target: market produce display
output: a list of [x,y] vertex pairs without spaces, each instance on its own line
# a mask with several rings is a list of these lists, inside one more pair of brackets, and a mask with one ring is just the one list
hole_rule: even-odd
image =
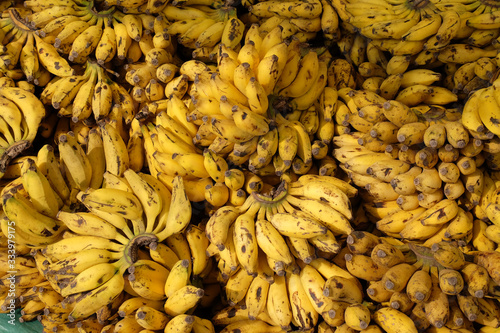
[[40,321],[46,332],[110,333],[119,332],[270,333],[274,332],[365,333],[494,333],[500,328],[500,8],[494,0],[297,0],[293,1],[119,0],[14,0],[0,2],[0,256],[0,312],[17,316],[20,322]]

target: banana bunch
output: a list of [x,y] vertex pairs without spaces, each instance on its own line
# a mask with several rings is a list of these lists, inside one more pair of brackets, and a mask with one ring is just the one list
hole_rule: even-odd
[[[239,275],[251,280],[260,273],[260,268],[266,261],[272,271],[279,275],[295,266],[297,259],[309,264],[316,256],[316,251],[330,255],[338,253],[341,248],[337,238],[341,235],[349,234],[352,230],[350,223],[352,217],[350,198],[356,195],[356,189],[337,178],[312,175],[303,175],[295,182],[288,183],[282,182],[277,188],[271,189],[269,193],[252,192],[241,206],[224,206],[217,209],[207,222],[205,231],[210,242],[208,253],[216,258],[222,278],[229,281]],[[226,285],[226,293],[232,287]],[[238,303],[238,299],[231,302]]]
[[[3,313],[9,313],[11,309],[22,307],[25,308],[26,315],[24,318],[28,321],[34,319],[39,312],[43,309],[37,301],[29,302],[36,297],[30,296],[33,294],[32,289],[37,286],[41,286],[45,280],[36,268],[35,262],[30,255],[31,249],[25,246],[19,245],[13,248],[12,241],[3,233],[1,234],[0,259],[3,268],[0,274],[0,289],[1,293],[0,304],[0,311]],[[20,281],[18,286],[16,277]],[[11,272],[16,272],[15,277]],[[2,220],[5,214],[2,212]],[[13,288],[13,284],[16,284],[16,288]]]
[[[246,36],[246,43],[238,53],[222,46],[218,56],[217,72],[213,72],[210,68],[196,61],[188,61],[181,66],[180,73],[186,75],[194,82],[188,93],[191,97],[189,119],[200,127],[196,136],[197,142],[205,146],[218,145],[225,142],[234,143],[233,149],[226,158],[235,165],[242,165],[248,161],[252,172],[271,165],[275,152],[279,151],[280,141],[285,140],[290,143],[289,151],[280,157],[286,162],[277,161],[282,172],[288,170],[297,154],[301,160],[296,163],[303,173],[309,169],[312,162],[309,135],[314,135],[320,128],[320,116],[314,104],[321,94],[326,83],[327,65],[329,57],[320,57],[312,50],[301,59],[299,45],[296,41],[287,45],[282,40],[281,31],[278,27],[263,37],[259,34],[257,25],[253,25]],[[290,104],[296,111],[286,119],[280,113],[286,115],[289,111],[282,99],[291,99]],[[328,142],[331,138],[333,123],[331,122],[323,135],[324,141]],[[277,124],[291,121],[290,126],[273,126],[274,117]],[[300,71],[296,66],[301,64]],[[272,96],[273,92],[278,98]]]
[[178,43],[192,50],[192,58],[202,60],[209,60],[215,55],[220,44],[222,44],[231,49],[239,49],[240,43],[244,35],[245,24],[240,19],[237,15],[237,9],[228,5],[224,5],[219,1],[214,2],[202,1],[188,1],[190,0],[166,5],[162,11],[165,18],[171,22],[168,26],[166,31],[171,36],[176,36]]
[[[203,289],[192,286],[189,282],[191,271],[198,275],[203,273],[209,262],[205,252],[208,240],[202,230],[194,226],[189,227],[186,233],[183,250],[187,248],[190,259],[185,261],[177,260],[180,267],[166,266],[165,262],[160,263],[141,254],[148,245],[154,253],[156,260],[174,260],[175,256],[163,257],[166,252],[175,253],[170,247],[158,249],[159,243],[182,232],[189,223],[191,216],[191,207],[183,187],[183,183],[180,177],[175,178],[172,192],[156,178],[127,169],[121,177],[108,173],[104,174],[104,186],[96,189],[89,188],[76,194],[77,199],[88,211],[71,212],[67,210],[57,210],[55,218],[67,236],[48,244],[38,253],[37,265],[45,278],[54,290],[65,299],[55,306],[63,307],[74,299],[65,312],[65,319],[71,322],[87,318],[103,307],[112,303],[126,290],[152,300],[163,300],[166,296],[166,290],[172,290],[169,300],[165,304],[165,312],[172,316],[183,306],[191,305],[179,314],[193,307],[203,295]],[[186,286],[179,286],[183,280]],[[169,272],[171,277],[168,282]],[[181,305],[181,300],[186,302]]]
[[345,269],[322,257],[313,259],[307,264],[298,259],[291,269],[284,269],[279,273],[275,271],[268,265],[272,263],[265,259],[265,254],[259,252],[259,269],[255,275],[249,275],[242,267],[229,277],[226,284],[226,295],[229,306],[218,311],[212,318],[213,325],[224,327],[222,331],[229,332],[236,328],[254,325],[257,332],[282,332],[287,331],[294,327],[304,331],[316,328],[321,320],[333,327],[347,326],[353,329],[367,327],[370,322],[370,309],[363,304],[363,294],[360,281]]
[[167,4],[167,1],[162,1],[140,0],[125,0],[127,1],[119,0],[121,1],[113,0],[107,0],[103,2],[106,7],[111,7],[117,6],[120,10],[129,14],[156,14],[160,13]]
[[[462,122],[469,132],[475,137],[492,139],[500,134],[500,132],[496,123],[496,110],[500,105],[497,101],[497,88],[500,82],[497,78],[490,86],[475,90],[466,101],[464,105]],[[475,103],[479,100],[483,101],[480,103]]]
[[[411,318],[417,329],[422,330],[430,327],[456,329],[462,328],[471,329],[473,322],[492,327],[498,327],[496,315],[500,309],[497,299],[485,297],[489,291],[490,280],[496,278],[492,273],[495,252],[471,252],[464,254],[460,248],[452,242],[438,241],[429,246],[421,245],[411,242],[406,244],[389,237],[380,237],[364,232],[353,232],[347,239],[349,251],[345,256],[346,269],[357,278],[370,281],[366,293],[375,302],[387,302],[388,308],[396,310]],[[373,318],[377,324],[384,325],[378,321],[376,311]]]
[[43,86],[50,80],[51,74],[56,75],[61,77],[65,77],[73,74],[74,70],[69,64],[66,59],[62,57],[51,43],[45,41],[36,33],[35,29],[25,22],[23,16],[27,16],[30,14],[24,8],[12,7],[2,13],[1,23],[2,29],[1,35],[3,40],[3,48],[1,51],[1,70],[7,76],[15,78],[18,80],[25,78],[27,82],[32,82],[36,85]]
[[10,163],[14,159],[32,144],[37,134],[38,128],[42,120],[46,114],[45,108],[35,94],[22,88],[11,85],[8,80],[4,80],[7,84],[0,87],[0,102],[3,110],[0,119],[1,133],[0,154],[0,175],[3,177]]
[[462,64],[452,65],[448,66],[447,76],[444,81],[445,81],[449,89],[458,93],[460,100],[467,100],[468,96],[474,92],[490,85],[490,81],[492,80],[497,69],[496,61],[488,57],[484,57],[473,61]]
[[267,33],[279,25],[282,29],[283,38],[294,36],[303,43],[314,39],[319,32],[323,32],[332,39],[335,39],[339,31],[339,20],[335,10],[327,1],[323,2],[318,0],[306,1],[289,1],[285,2],[275,1],[262,1],[248,6],[251,15],[259,18],[260,30]]
[[70,117],[74,123],[92,118],[99,121],[105,118],[112,119],[118,119],[120,123],[124,120],[127,124],[131,122],[137,112],[134,101],[127,90],[120,84],[112,80],[103,68],[94,62],[88,61],[85,65],[82,72],[62,78],[57,76],[51,79],[44,88],[40,96],[40,100],[47,105],[51,105],[54,109],[58,110],[58,115],[62,117]]
[[[183,177],[187,194],[190,201],[195,202],[205,201],[205,187],[214,185],[210,174],[225,172],[212,169],[217,168],[214,164],[206,165],[202,151],[196,144],[196,137],[200,138],[198,128],[194,123],[187,121],[188,109],[181,99],[174,95],[170,98],[147,104],[142,113],[154,117],[154,122],[143,123],[133,122],[133,126],[137,124],[137,132],[141,135],[144,145],[143,147],[137,147],[136,154],[144,154],[144,164],[148,167],[150,175],[155,175],[171,190],[173,179],[177,176]],[[220,163],[221,157],[215,156]]]

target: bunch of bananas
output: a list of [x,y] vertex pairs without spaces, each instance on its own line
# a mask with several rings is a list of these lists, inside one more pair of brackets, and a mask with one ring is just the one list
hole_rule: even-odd
[[[96,122],[106,118],[117,118],[121,123],[122,119],[127,123],[130,123],[134,117],[136,112],[133,100],[127,90],[120,84],[112,80],[103,68],[95,63],[88,61],[82,69],[83,73],[79,73],[61,78],[56,76],[50,80],[44,88],[40,96],[40,100],[47,105],[51,105],[54,109],[59,110],[57,115],[69,117],[75,123],[93,118]],[[115,114],[110,116],[110,112]]]
[[[168,272],[172,273],[173,293],[169,294],[172,304],[165,306],[165,311],[172,317],[180,305],[179,300],[191,301],[191,305],[179,314],[194,306],[203,294],[203,290],[195,287],[177,289],[182,277],[172,266],[165,267],[151,259],[142,258],[139,252],[144,246],[149,246],[156,251],[158,243],[184,230],[191,219],[190,204],[186,196],[181,177],[175,178],[172,193],[156,178],[127,169],[121,177],[106,173],[105,187],[94,189],[89,188],[76,194],[79,203],[87,208],[88,212],[72,212],[67,209],[58,210],[57,206],[53,207],[53,220],[57,225],[58,235],[65,230],[62,239],[52,239],[47,225],[49,217],[39,214],[38,220],[30,220],[30,227],[21,221],[21,217],[26,220],[29,216],[21,216],[29,207],[25,199],[19,199],[11,194],[3,194],[4,200],[3,209],[11,221],[26,228],[33,233],[28,235],[28,239],[34,239],[35,228],[41,229],[40,234],[46,235],[46,246],[35,255],[38,269],[53,289],[65,299],[46,311],[45,315],[57,314],[56,318],[48,319],[61,324],[67,321],[71,322],[89,317],[101,308],[114,302],[126,290],[124,273],[128,270],[127,280],[131,292],[153,300],[161,300],[166,297],[164,288]],[[196,258],[195,275],[201,274],[208,262],[200,236],[205,234],[193,226],[186,231],[188,241],[196,236],[196,255],[192,249],[189,258]],[[33,194],[41,192],[23,183],[17,193],[26,188],[34,206],[41,210],[43,205],[52,206],[48,196],[36,198]],[[191,264],[183,262],[182,266],[187,273]],[[57,195],[47,182],[52,196]],[[192,295],[197,298],[188,300],[187,295]],[[163,253],[156,253],[156,257],[162,258]],[[22,230],[16,227],[16,235]],[[44,244],[29,243],[36,246]],[[169,260],[175,258],[170,255]]]
[[4,176],[11,161],[19,155],[32,144],[37,134],[39,125],[46,114],[44,106],[36,96],[31,92],[20,87],[15,86],[13,81],[9,79],[4,81],[0,89],[0,100],[2,111],[0,119],[0,179]]
[[[30,321],[36,318],[37,314],[44,308],[44,304],[40,302],[36,295],[37,288],[42,288],[47,284],[43,276],[38,272],[35,261],[30,255],[31,248],[19,245],[15,247],[12,239],[9,239],[3,232],[1,236],[0,258],[2,265],[2,270],[0,273],[0,288],[1,294],[0,303],[0,308],[4,313],[22,306],[26,309],[22,315],[23,321]],[[12,223],[8,225],[13,228],[15,227]],[[12,272],[18,273],[14,276]],[[5,219],[3,213],[2,219]]]
[[206,1],[188,0],[180,2],[180,4],[169,4],[163,9],[162,13],[166,19],[171,22],[166,29],[167,33],[172,36],[177,36],[177,42],[191,51],[194,59],[210,61],[217,53],[218,48],[222,44],[231,49],[239,49],[241,41],[244,35],[245,25],[237,15],[237,9],[220,1]]
[[257,17],[262,32],[270,31],[276,27],[281,26],[283,38],[287,38],[293,36],[300,41],[305,42],[313,39],[317,36],[318,32],[324,32],[329,39],[335,39],[339,31],[339,21],[337,13],[328,1],[313,0],[303,1],[289,1],[283,2],[271,0],[272,1],[262,1],[255,3],[244,3],[248,8],[252,17]]
[[[498,256],[494,251],[477,252],[473,251],[465,253],[455,244],[444,241],[436,242],[430,247],[409,243],[395,242],[392,238],[380,237],[356,230],[349,236],[348,243],[349,252],[345,256],[346,269],[357,278],[370,281],[366,292],[374,302],[387,302],[389,307],[398,310],[398,316],[406,316],[411,318],[417,330],[425,330],[431,327],[440,328],[473,330],[472,322],[494,327],[498,326],[498,313],[500,306],[496,297],[496,292],[491,286],[497,278],[493,270]],[[377,321],[376,311],[373,319]],[[359,288],[356,293],[363,293]],[[384,329],[383,323],[377,322]],[[362,268],[370,266],[370,270]]]

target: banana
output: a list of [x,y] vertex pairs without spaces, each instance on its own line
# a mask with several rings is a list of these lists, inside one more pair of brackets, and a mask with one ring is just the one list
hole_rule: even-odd
[[275,228],[284,236],[302,238],[307,238],[314,237],[322,235],[326,233],[326,227],[321,224],[315,220],[310,218],[305,217],[293,216],[292,214],[284,213],[277,213],[271,217],[270,221]]
[[357,189],[346,182],[340,179],[336,178],[317,176],[319,175],[306,174],[308,175],[303,175],[298,179],[299,183],[304,184],[310,181],[318,181],[328,183],[341,189],[345,193],[346,193],[349,198],[354,198],[357,194]]
[[70,321],[88,317],[104,305],[109,304],[123,291],[124,284],[125,282],[121,271],[118,271],[106,282],[88,293],[81,299],[77,302],[70,313],[68,318]]
[[474,62],[481,58],[486,57],[493,57],[497,54],[491,50],[485,50],[480,48],[465,44],[451,44],[441,49],[438,54],[438,60],[447,63],[451,62],[452,63],[464,64],[468,62]]
[[209,241],[206,236],[204,231],[199,227],[193,226],[189,226],[186,230],[186,239],[187,239],[192,257],[192,266],[191,271],[193,275],[197,276],[203,273],[209,265],[209,259],[207,255],[206,250],[209,244]]
[[23,163],[22,170],[22,180],[23,186],[27,193],[29,194],[30,200],[36,210],[47,216],[55,217],[62,205],[62,203],[47,179],[38,167],[33,159],[27,159],[25,163]]
[[79,63],[85,61],[87,56],[94,51],[99,43],[102,33],[103,19],[97,19],[97,22],[88,26],[73,40],[71,48],[68,58],[70,61]]
[[232,109],[232,116],[236,126],[245,132],[257,136],[262,136],[270,131],[268,119],[253,111],[244,107],[244,106],[235,105]]
[[419,303],[424,302],[428,300],[431,294],[432,284],[432,280],[430,275],[428,271],[424,269],[415,271],[408,281],[406,287],[406,292],[412,302]]
[[[377,281],[382,278],[389,268],[381,266],[377,266],[370,257],[365,255],[359,254],[353,254],[349,253],[345,255],[346,263],[347,270],[353,275],[358,278],[370,281]],[[369,271],[365,269],[366,266],[371,268]]]
[[467,319],[471,321],[475,321],[477,318],[479,313],[479,309],[477,301],[477,300],[479,300],[472,296],[468,295],[457,295],[456,298],[460,309]]
[[376,245],[372,250],[370,255],[373,261],[378,265],[389,267],[392,267],[405,261],[405,257],[401,250],[400,250],[395,246],[388,243],[381,243]]
[[317,53],[313,51],[309,51],[300,61],[299,70],[296,75],[294,80],[286,87],[281,90],[278,94],[288,97],[298,97],[303,95],[307,91],[306,87],[309,87],[315,80],[319,73],[319,61]]
[[449,303],[447,295],[440,289],[439,279],[437,269],[434,267],[432,267],[430,273],[432,281],[432,285],[431,292],[429,299],[424,303],[424,307],[427,319],[432,325],[436,327],[440,327],[444,326],[449,315]]
[[367,328],[370,321],[370,311],[367,306],[359,303],[357,304],[352,304],[348,306],[345,310],[345,321],[346,325],[352,329],[363,330]]
[[328,228],[331,232],[338,234],[351,234],[352,228],[348,219],[344,215],[328,204],[314,199],[297,198],[290,195],[285,198],[291,205],[296,207],[316,219]]
[[118,310],[119,317],[125,317],[133,313],[142,306],[146,305],[155,309],[160,310],[163,308],[163,302],[159,301],[155,301],[140,297],[131,297],[121,303]]
[[498,273],[495,272],[496,267],[495,269],[496,264],[495,262],[495,258],[499,258],[495,252],[483,252],[485,253],[480,253],[475,256],[474,262],[483,267],[487,270],[490,276],[490,278],[498,284],[499,278]]
[[412,265],[405,263],[400,263],[388,269],[382,278],[382,282],[387,290],[398,292],[402,291],[406,286],[410,278],[417,269],[416,265]]
[[165,328],[170,319],[166,314],[158,310],[147,305],[144,305],[137,309],[135,314],[135,318],[138,324],[144,328],[148,330],[163,329]]
[[417,328],[415,327],[415,323],[405,314],[397,310],[390,307],[382,307],[373,313],[373,320],[385,331],[391,333],[402,333],[404,332],[413,333],[417,332]]
[[37,129],[41,121],[46,115],[42,102],[33,94],[18,87],[4,87],[0,89],[0,96],[12,102],[23,114],[25,123],[23,126],[24,132],[22,139],[31,143],[36,135]]
[[104,153],[106,157],[106,171],[107,171],[117,176],[122,176],[124,171],[129,167],[130,162],[127,148],[123,139],[117,129],[112,122],[104,121],[99,124],[103,139]]
[[311,303],[307,293],[301,281],[300,275],[291,273],[286,275],[288,291],[288,298],[289,298],[292,311],[292,322],[294,322],[303,329],[315,327],[318,321],[319,315]]
[[[196,331],[195,326],[195,317],[191,315],[185,314],[181,314],[176,316],[171,319],[166,319],[166,325],[162,325],[165,326],[161,328],[164,332],[173,333],[188,333],[192,331]],[[162,326],[158,325],[157,327]]]
[[489,13],[483,13],[467,18],[467,25],[468,25],[473,28],[478,29],[495,29],[498,25],[498,18],[496,14],[496,12],[488,14]]
[[422,18],[417,24],[412,27],[402,36],[402,40],[415,41],[420,41],[424,40],[433,35],[437,33],[442,23],[442,19],[441,15],[433,15],[426,17]]
[[285,241],[283,237],[277,229],[269,221],[261,219],[257,219],[255,222],[255,233],[258,245],[265,252],[267,256],[276,260],[284,262],[285,264],[289,264],[294,260]]
[[[164,223],[159,225],[154,232],[160,241],[165,239],[172,235],[180,232],[185,229],[191,218],[191,205],[186,193],[183,181],[181,177],[177,176],[173,179],[172,190],[172,197],[169,211]],[[158,227],[162,227],[164,229],[159,229]]]
[[480,90],[476,93],[480,93],[479,97],[483,102],[478,104],[477,109],[477,113],[484,127],[488,130],[495,134],[500,133],[496,124],[495,112],[499,107],[498,101],[494,98],[495,94],[495,90],[493,86]]
[[323,295],[337,302],[343,302],[351,304],[355,304],[361,302],[363,298],[363,292],[359,286],[359,283],[342,276],[333,275],[327,279],[324,284]]
[[144,297],[144,298],[157,301],[165,299],[164,288],[166,279],[168,275],[169,270],[162,265],[147,259],[139,259],[131,266],[133,271],[128,277],[131,289],[139,296]]
[[338,187],[332,184],[313,180],[302,186],[295,186],[292,183],[287,193],[295,196],[299,195],[311,199],[324,201],[343,214],[348,220],[353,219],[350,202],[348,196]]
[[247,291],[245,298],[245,303],[248,310],[248,318],[255,320],[260,313],[266,308],[266,304],[270,285],[269,283],[262,274],[258,274],[252,281]]
[[256,233],[254,217],[248,214],[239,215],[234,222],[233,236],[236,251],[236,255],[241,266],[250,275],[254,276],[257,274],[258,266],[258,243],[256,237]]
[[35,34],[34,36],[36,43],[36,47],[38,55],[39,61],[45,69],[51,73],[58,76],[63,77],[74,75],[74,70],[65,59],[60,56],[55,47],[46,42]]
[[272,320],[282,327],[283,330],[289,327],[292,319],[292,312],[290,303],[289,298],[287,292],[287,284],[285,276],[276,276],[274,282],[269,287],[266,305],[267,312]]
[[139,174],[130,169],[126,169],[123,173],[124,178],[126,179],[136,197],[139,199],[146,217],[146,232],[152,232],[157,218],[162,211],[163,205],[163,201],[160,195],[160,193]]
[[203,289],[190,285],[188,285],[174,292],[166,301],[164,305],[164,309],[167,314],[171,316],[176,316],[184,313],[195,306],[200,300],[204,293]]
[[239,214],[239,208],[229,206],[225,206],[218,209],[211,217],[207,223],[206,228],[207,237],[210,241],[218,246],[219,250],[223,250],[225,241],[228,236],[228,230],[230,225],[235,221]]

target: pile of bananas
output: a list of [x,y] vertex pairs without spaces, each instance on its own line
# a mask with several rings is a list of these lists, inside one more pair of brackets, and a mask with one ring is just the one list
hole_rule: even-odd
[[269,1],[145,0],[13,0],[0,3],[0,104],[0,313],[21,309],[20,322],[38,320],[47,332],[121,332],[268,333],[272,332],[403,333],[495,332],[500,326],[500,92],[499,64],[500,27],[497,4],[487,1],[311,0]]

